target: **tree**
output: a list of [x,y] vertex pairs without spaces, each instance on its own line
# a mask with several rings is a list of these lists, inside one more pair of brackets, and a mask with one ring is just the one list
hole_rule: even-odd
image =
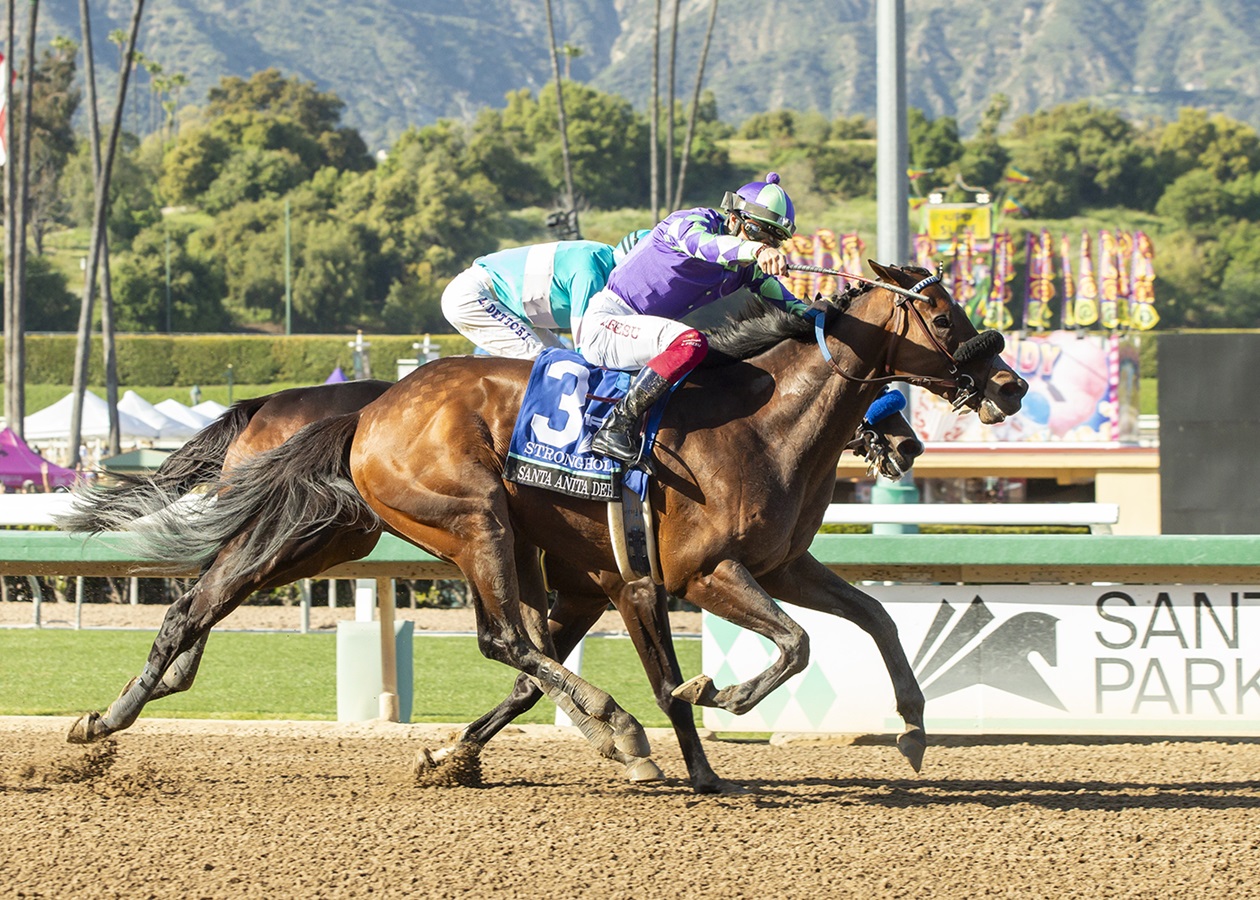
[[[126,134],[121,138],[111,183],[111,194],[106,223],[111,243],[125,249],[142,229],[153,225],[162,218],[157,199],[158,170],[153,161],[153,152],[148,143],[150,138],[141,146],[133,135]],[[90,226],[94,208],[94,179],[90,142],[81,141],[65,167],[61,181],[66,220],[70,224],[85,228]]]
[[113,286],[117,305],[119,327],[127,331],[152,332],[165,330],[166,316],[168,255],[170,273],[171,327],[173,331],[223,331],[231,324],[222,304],[224,286],[221,272],[214,266],[190,252],[188,247],[192,230],[190,226],[161,223],[142,230],[136,237],[129,251],[118,258]]
[[1156,207],[1156,213],[1170,219],[1183,229],[1192,230],[1205,227],[1215,229],[1236,214],[1238,204],[1236,198],[1227,185],[1217,180],[1210,171],[1203,169],[1193,169],[1184,174],[1165,190]]
[[[569,154],[573,169],[574,191],[594,207],[613,208],[637,204],[647,188],[641,161],[647,156],[645,124],[626,99],[601,92],[584,84],[568,84],[565,99],[569,122]],[[564,183],[562,155],[556,123],[556,96],[554,86],[547,85],[536,98],[529,90],[511,93],[502,117],[506,132],[517,135],[517,147],[545,176],[557,192]]]
[[281,195],[325,166],[342,171],[369,171],[376,166],[358,132],[338,125],[344,104],[335,94],[318,92],[312,84],[293,78],[284,79],[276,69],[268,69],[245,80],[234,76],[222,78],[218,86],[210,90],[205,123],[183,130],[167,151],[161,185],[163,195],[169,203],[200,204],[207,202],[213,212],[237,203]]
[[81,94],[75,83],[77,45],[64,38],[57,38],[41,56],[34,72],[31,115],[30,206],[28,219],[35,255],[43,254],[43,238],[53,224],[64,220],[66,211],[62,198],[61,176],[76,146],[76,136],[71,122],[79,105]]
[[808,154],[813,166],[815,182],[819,190],[836,195],[843,199],[874,196],[876,188],[876,147],[868,142],[846,142],[841,144],[832,143],[810,147]]
[[1211,116],[1203,109],[1181,109],[1178,120],[1164,127],[1156,139],[1161,177],[1170,182],[1194,169],[1204,169],[1220,182],[1260,171],[1260,137],[1248,126],[1220,114]]
[[[1037,209],[1042,215],[1073,215],[1083,206],[1095,207],[1117,205],[1151,209],[1158,196],[1155,173],[1153,145],[1143,142],[1131,123],[1114,110],[1100,108],[1088,102],[1061,105],[1017,120],[1012,129],[1012,136],[1022,144],[1015,157],[1016,164],[1039,184],[1048,177],[1061,181],[1061,193],[1072,198],[1066,205],[1055,204]],[[1049,159],[1045,149],[1049,145],[1064,158],[1060,161]]]
[[908,139],[911,165],[915,168],[942,172],[963,155],[964,149],[960,138],[956,120],[948,115],[930,121],[924,112],[912,107],[908,112]]

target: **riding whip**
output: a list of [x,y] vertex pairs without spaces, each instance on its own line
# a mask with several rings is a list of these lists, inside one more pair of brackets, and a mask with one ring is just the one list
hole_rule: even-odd
[[799,264],[789,264],[787,269],[803,272],[836,276],[865,283],[884,288],[894,293],[914,299],[932,303],[931,298],[917,292],[903,288],[897,285],[844,271],[809,265]]

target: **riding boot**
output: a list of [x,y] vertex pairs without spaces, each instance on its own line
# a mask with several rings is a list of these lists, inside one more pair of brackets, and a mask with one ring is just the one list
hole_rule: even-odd
[[629,463],[636,462],[641,452],[640,425],[642,417],[671,387],[671,383],[650,368],[643,368],[632,382],[627,393],[615,406],[593,439],[592,449],[597,453]]

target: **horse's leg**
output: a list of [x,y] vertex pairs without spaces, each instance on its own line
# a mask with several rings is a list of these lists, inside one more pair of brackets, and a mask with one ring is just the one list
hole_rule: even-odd
[[809,658],[809,639],[801,627],[779,609],[771,597],[741,564],[732,560],[724,560],[708,576],[698,576],[687,584],[686,599],[738,626],[751,630],[771,641],[779,651],[779,656],[766,670],[745,682],[717,690],[707,675],[697,676],[674,691],[674,695],[694,704],[721,708],[736,714],[745,713],[792,676],[804,670]]
[[[517,572],[520,583],[521,611],[527,634],[531,642],[551,659],[563,662],[573,647],[567,647],[562,653],[555,650],[547,606],[547,592],[538,549],[518,538],[516,549]],[[658,767],[644,755],[629,754],[617,746],[616,736],[611,725],[594,717],[577,707],[573,699],[563,693],[553,698],[556,703],[601,755],[622,763],[632,781],[640,781],[663,777]],[[591,620],[578,633],[578,640],[592,626]],[[601,612],[608,599],[600,594],[598,598],[605,602],[598,608]],[[567,611],[563,606],[557,615],[563,617]]]
[[[641,725],[608,694],[573,673],[530,641],[525,633],[519,602],[520,584],[514,557],[505,555],[501,548],[514,543],[505,517],[489,517],[473,527],[460,527],[459,533],[489,536],[488,540],[465,542],[457,562],[472,587],[477,606],[479,648],[484,656],[504,663],[536,679],[545,693],[567,712],[574,707],[584,716],[593,718],[611,728],[613,748],[623,754],[643,758],[649,757],[650,748]],[[581,716],[574,720],[581,724]]]
[[[437,769],[450,759],[458,759],[461,770],[473,758],[477,757],[486,743],[511,721],[535,705],[545,690],[536,677],[523,673],[517,679],[512,691],[504,701],[464,729],[452,745],[432,751],[422,747],[416,759],[416,775],[423,778],[426,772]],[[612,726],[584,712],[566,694],[551,694],[552,698],[601,754],[622,764],[630,781],[639,782],[663,779],[664,775],[646,753],[627,752]],[[554,639],[547,639],[558,659],[566,657],[599,617],[608,604],[604,594],[585,595],[562,592],[558,596],[549,625]]]
[[707,759],[694,720],[694,710],[690,704],[674,696],[673,692],[683,681],[670,630],[667,592],[646,578],[625,585],[609,594],[622,616],[653,690],[658,705],[669,717],[685,760],[694,790],[698,793],[714,793],[730,789],[731,785],[717,776]]
[[191,687],[210,629],[240,605],[252,593],[321,572],[333,564],[367,555],[378,539],[380,532],[328,529],[306,540],[291,542],[264,567],[246,575],[237,574],[236,549],[243,536],[227,544],[190,590],[186,592],[169,607],[141,674],[131,680],[104,713],[95,710],[84,714],[72,725],[67,740],[73,743],[91,743],[132,725],[147,702]]
[[149,700],[157,700],[172,694],[189,690],[195,680],[208,638],[208,632],[190,648],[179,655],[168,667]]
[[240,586],[235,590],[220,590],[214,565],[205,575],[169,607],[141,674],[132,679],[104,713],[93,711],[84,714],[71,727],[67,740],[72,743],[87,743],[96,741],[132,725],[145,705],[154,697],[168,669],[175,660],[198,644],[213,624],[228,614],[254,589],[249,586]]
[[[453,744],[434,751],[422,748],[416,760],[417,774],[437,768],[452,756],[462,761],[480,754],[482,747],[512,721],[533,707],[545,695],[534,677],[522,673],[518,677],[509,696],[497,706],[465,728]],[[564,659],[596,622],[608,604],[608,597],[601,593],[588,594],[569,591],[559,591],[549,619],[550,639],[556,658]],[[610,727],[575,709],[570,700],[564,710],[601,754],[622,763],[631,782],[641,782],[662,779],[664,775],[650,758],[624,753],[617,748]]]
[[838,616],[850,620],[872,637],[884,661],[893,686],[897,709],[907,726],[897,741],[898,748],[918,772],[927,746],[923,718],[925,702],[923,694],[906,656],[894,622],[880,602],[838,576],[807,553],[781,569],[760,579],[765,588],[784,602]]

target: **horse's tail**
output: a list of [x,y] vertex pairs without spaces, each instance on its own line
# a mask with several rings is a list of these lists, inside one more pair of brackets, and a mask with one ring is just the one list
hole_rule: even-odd
[[218,560],[222,575],[229,580],[249,575],[281,554],[287,544],[307,539],[328,528],[360,528],[371,531],[380,527],[380,519],[360,496],[350,476],[349,453],[360,415],[358,411],[309,424],[280,446],[252,457],[223,477],[213,494],[192,510],[165,509],[137,524],[133,531],[145,556],[162,562],[144,568],[154,572],[203,571],[229,543],[234,551]]
[[106,482],[97,481],[77,487],[71,512],[56,517],[56,522],[63,530],[86,533],[123,530],[135,521],[165,508],[199,486],[216,481],[220,476],[228,448],[245,429],[268,396],[238,402],[165,459],[156,471],[147,475],[111,474]]

